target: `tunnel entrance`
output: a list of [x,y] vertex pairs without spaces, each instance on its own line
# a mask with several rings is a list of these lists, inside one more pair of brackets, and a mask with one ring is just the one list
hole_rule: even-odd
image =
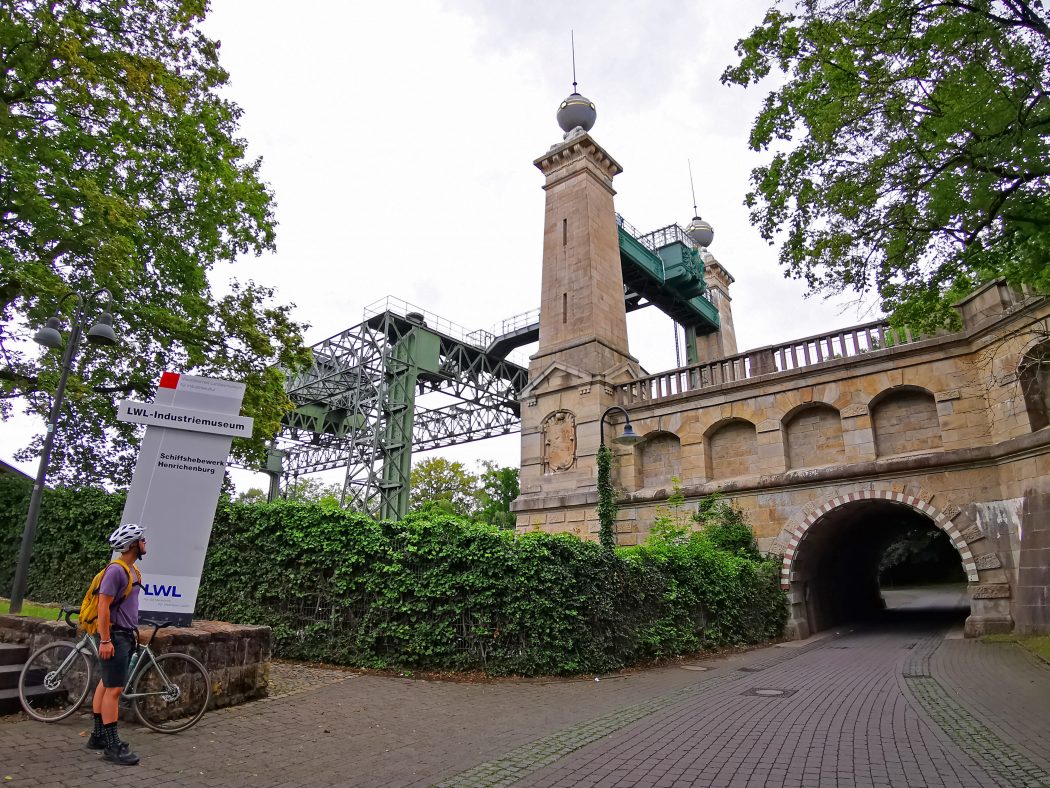
[[[941,608],[964,605],[958,609],[961,621],[969,611],[965,595],[966,574],[959,553],[946,533],[937,527],[933,519],[907,505],[885,499],[869,499],[849,502],[828,511],[813,523],[795,550],[790,585],[798,635],[803,637],[842,624],[883,614],[888,609],[903,608],[913,613],[924,605]],[[934,591],[939,589],[946,593],[919,593],[920,587]]]

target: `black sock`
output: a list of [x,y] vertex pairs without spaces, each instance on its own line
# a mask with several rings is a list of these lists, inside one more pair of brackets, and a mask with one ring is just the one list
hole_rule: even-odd
[[107,749],[118,750],[120,746],[120,740],[117,731],[117,723],[114,722],[104,725],[104,731],[106,747]]
[[101,714],[93,713],[93,728],[92,735],[96,740],[104,738],[104,728]]

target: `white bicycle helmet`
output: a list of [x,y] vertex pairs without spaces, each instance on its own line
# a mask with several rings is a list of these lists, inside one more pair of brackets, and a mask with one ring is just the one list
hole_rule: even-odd
[[108,540],[113,550],[120,552],[127,550],[131,545],[144,537],[144,531],[143,527],[135,523],[126,523],[121,525],[110,535]]

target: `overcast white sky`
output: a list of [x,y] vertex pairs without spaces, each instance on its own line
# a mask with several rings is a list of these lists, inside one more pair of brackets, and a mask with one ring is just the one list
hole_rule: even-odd
[[[205,30],[222,41],[221,58],[231,77],[229,95],[245,110],[241,128],[277,196],[278,251],[262,259],[246,259],[220,273],[276,286],[280,300],[294,302],[312,343],[359,323],[365,306],[391,294],[474,330],[539,306],[543,208],[542,176],[531,162],[562,137],[554,117],[558,104],[571,90],[569,28],[575,29],[579,91],[596,103],[599,118],[591,133],[625,169],[615,182],[617,211],[643,232],[675,222],[685,225],[693,215],[686,161],[691,158],[700,214],[716,228],[711,251],[737,280],[731,292],[739,347],[743,350],[874,318],[873,314],[815,299],[805,300],[802,284],[784,279],[771,249],[750,225],[743,200],[751,169],[763,159],[747,146],[748,132],[766,91],[724,87],[718,77],[734,57],[732,45],[760,22],[769,0],[714,3],[610,0],[508,3],[473,0],[404,0],[398,3],[346,3],[317,0],[215,0]],[[651,373],[675,366],[673,331],[669,319],[649,308],[630,317],[631,350]],[[441,451],[453,459],[518,464],[517,434]],[[41,426],[21,420],[3,425],[5,460]],[[258,482],[237,472],[239,489]]]

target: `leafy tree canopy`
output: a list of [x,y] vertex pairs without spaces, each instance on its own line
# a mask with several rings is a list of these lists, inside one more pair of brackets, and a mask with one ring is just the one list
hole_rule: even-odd
[[[88,296],[100,287],[112,291],[119,347],[103,350],[84,346],[69,381],[69,405],[58,433],[54,456],[60,479],[127,481],[135,452],[134,427],[115,421],[115,400],[127,395],[151,397],[162,370],[169,369],[245,381],[248,387],[243,410],[256,419],[253,438],[235,443],[234,454],[243,462],[259,461],[288,404],[276,362],[292,368],[305,361],[300,325],[291,320],[289,307],[273,305],[271,289],[252,283],[233,283],[224,294],[215,293],[207,276],[216,264],[274,248],[272,195],[260,176],[260,160],[246,161],[246,142],[236,136],[241,109],[219,94],[229,77],[218,62],[219,43],[208,39],[197,27],[207,11],[207,0],[15,0],[0,7],[0,412],[7,418],[13,398],[25,397],[35,413],[46,415],[58,377],[59,351],[48,351],[38,358],[35,346],[24,342],[47,319],[67,290]],[[62,302],[65,331],[77,304]]]
[[307,503],[322,503],[338,507],[342,496],[342,483],[325,483],[317,478],[304,477],[296,480],[288,485],[284,495],[285,499]]
[[510,508],[512,503],[520,494],[519,468],[510,467],[500,467],[489,461],[483,461],[484,470],[478,480],[476,520],[508,529],[514,527],[516,519]]
[[234,499],[236,503],[250,504],[267,503],[267,493],[260,488],[254,488],[238,493]]
[[410,478],[410,500],[413,508],[418,509],[429,503],[443,500],[450,503],[455,513],[464,516],[472,515],[476,505],[477,485],[478,481],[477,476],[471,473],[463,463],[451,461],[443,457],[435,456],[421,461],[413,465]]
[[782,234],[781,262],[787,272],[821,292],[874,291],[899,323],[926,328],[956,322],[950,303],[984,281],[1000,276],[1050,291],[1050,123],[1050,28],[1042,3],[1022,0],[802,0],[789,10],[772,7],[762,24],[736,46],[740,62],[724,71],[723,82],[750,87],[777,70],[783,75],[767,98],[750,134],[752,148],[770,153],[770,160],[752,172],[753,188],[746,201],[763,236],[771,242]]

